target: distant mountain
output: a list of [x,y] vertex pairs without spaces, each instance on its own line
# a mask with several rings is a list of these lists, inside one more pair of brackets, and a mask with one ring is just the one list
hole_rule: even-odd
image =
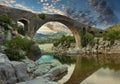
[[64,35],[71,35],[73,34],[69,34],[64,32],[59,32],[55,33],[51,33],[47,34],[36,33],[35,37],[34,37],[36,41],[36,42],[41,43],[52,43],[57,40],[61,38],[63,34]]
[[60,32],[52,33],[54,32],[49,32],[45,34],[40,33],[36,33],[35,36],[36,37],[48,37],[46,36],[50,37],[53,36],[51,37],[55,37],[68,34],[68,33],[64,32]]

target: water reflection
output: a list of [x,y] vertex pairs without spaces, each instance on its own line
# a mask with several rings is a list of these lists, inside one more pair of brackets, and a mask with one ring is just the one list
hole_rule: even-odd
[[120,71],[115,71],[108,68],[102,68],[100,69],[93,74],[82,82],[81,84],[120,84]]
[[76,59],[75,67],[73,72],[71,76],[68,80],[66,79],[68,81],[63,84],[101,84],[103,83],[104,84],[108,83],[109,84],[120,84],[120,55],[101,55],[97,56],[79,56],[75,57]]

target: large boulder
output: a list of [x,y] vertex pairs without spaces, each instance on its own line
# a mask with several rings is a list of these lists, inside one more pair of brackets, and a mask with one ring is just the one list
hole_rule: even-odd
[[33,49],[31,54],[29,55],[29,59],[34,60],[34,61],[38,59],[41,55],[41,51],[38,45],[38,44],[35,43],[35,45],[34,43],[31,47],[31,49]]
[[10,62],[6,55],[1,53],[0,54],[0,84],[15,84],[16,82],[15,70],[14,69],[10,63]]
[[66,73],[67,75],[67,71],[68,69],[66,65],[61,65],[57,66],[51,69],[48,73],[43,76],[43,78],[49,79],[50,80],[54,80],[52,81],[57,80],[58,80],[62,78]]
[[11,63],[15,71],[16,76],[17,80],[17,82],[21,82],[29,80],[29,74],[27,72],[26,64],[22,62],[12,61]]
[[48,73],[51,68],[51,64],[44,63],[44,64],[39,65],[37,69],[35,70],[33,74],[34,74],[34,77],[41,76],[47,73],[47,71]]
[[37,66],[35,62],[27,58],[26,59],[22,61],[22,62],[26,64],[27,72],[30,73],[34,72],[36,70]]
[[47,55],[43,55],[40,59],[36,61],[37,68],[34,72],[33,75],[35,76],[33,77],[42,76],[46,74],[52,69],[55,67],[60,66],[58,65],[62,65],[59,61],[52,58],[51,56]]

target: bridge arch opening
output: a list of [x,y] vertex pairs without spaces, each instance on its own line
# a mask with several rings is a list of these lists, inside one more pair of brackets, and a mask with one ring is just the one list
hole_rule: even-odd
[[[73,28],[74,27],[66,23],[63,22],[60,22],[60,21],[48,21],[48,22],[46,22],[37,30],[37,34],[38,32],[41,32],[41,33],[48,33],[48,31],[51,32],[52,30],[54,30],[54,34],[56,31],[62,31],[62,32],[65,32],[66,31],[69,32],[69,35],[73,36],[74,39],[75,39],[75,42],[74,43],[72,43],[72,47],[74,47],[74,48],[79,48],[79,50],[81,45],[80,45],[80,35],[79,35],[79,31],[78,31],[75,28]],[[46,30],[44,30],[46,28]],[[49,30],[47,30],[48,28]],[[66,24],[67,24],[67,25]],[[47,30],[47,31],[46,30]]]

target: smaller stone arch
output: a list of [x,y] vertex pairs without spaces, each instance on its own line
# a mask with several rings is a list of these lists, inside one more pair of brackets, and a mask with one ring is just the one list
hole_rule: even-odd
[[24,24],[24,30],[27,31],[28,31],[29,27],[29,20],[28,20],[24,18],[20,18],[19,20],[16,20]]

